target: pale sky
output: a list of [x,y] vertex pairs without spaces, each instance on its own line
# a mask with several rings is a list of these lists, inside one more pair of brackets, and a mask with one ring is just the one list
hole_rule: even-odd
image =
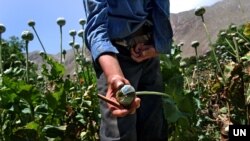
[[[56,22],[58,17],[64,17],[66,21],[66,24],[63,28],[63,48],[67,50],[70,49],[69,43],[72,39],[69,35],[69,31],[73,29],[78,31],[82,28],[79,23],[79,19],[84,18],[85,20],[85,14],[83,8],[82,0],[0,0],[0,23],[5,25],[7,31],[2,34],[2,38],[7,39],[11,36],[16,36],[20,38],[23,30],[29,30],[34,33],[33,30],[27,24],[29,20],[34,20],[36,23],[35,27],[39,35],[42,42],[45,47],[47,52],[53,54],[59,53],[60,49],[60,39],[59,28]],[[222,0],[170,0],[171,13],[176,13],[193,9],[200,6],[208,6],[216,2]],[[34,34],[35,37],[33,41],[30,42],[29,47],[29,51],[41,51],[42,48],[38,40]],[[77,37],[75,41],[81,44],[81,40]]]
[[209,6],[219,1],[223,1],[221,0],[170,0],[170,9],[171,13],[177,13],[190,10],[193,9],[194,9],[200,6]]

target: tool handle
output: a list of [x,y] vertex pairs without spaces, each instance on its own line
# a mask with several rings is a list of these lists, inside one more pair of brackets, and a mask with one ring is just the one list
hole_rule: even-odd
[[98,94],[98,97],[103,100],[109,103],[109,104],[113,104],[111,105],[118,107],[122,107],[122,105],[117,102],[107,98],[107,97],[104,96],[100,94]]

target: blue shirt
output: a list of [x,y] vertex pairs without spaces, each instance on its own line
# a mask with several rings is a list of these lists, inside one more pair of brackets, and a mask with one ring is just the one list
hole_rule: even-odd
[[[170,14],[169,9],[169,0],[85,0],[86,4],[86,11],[88,15],[86,28],[85,30],[86,46],[90,49],[93,59],[96,60],[101,54],[106,53],[119,53],[117,49],[112,45],[111,40],[114,39],[121,39],[126,37],[132,34],[138,29],[146,22],[150,20],[153,25],[153,33],[154,45],[156,49],[159,53],[170,53],[170,48],[172,41],[172,37],[173,35],[171,25],[169,19]],[[147,18],[151,15],[150,19]]]

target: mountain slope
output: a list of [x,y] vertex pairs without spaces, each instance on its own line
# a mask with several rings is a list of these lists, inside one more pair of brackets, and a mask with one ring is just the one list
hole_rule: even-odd
[[[250,13],[250,8],[249,10],[250,5],[249,0],[224,0],[217,3],[212,6],[206,7],[206,12],[204,18],[208,31],[211,36],[213,43],[217,37],[218,32],[223,29],[226,29],[232,23],[238,25],[245,23],[250,20],[250,15],[247,13]],[[189,11],[176,14],[171,14],[171,20],[173,28],[174,34],[174,40],[178,43],[183,42],[184,44],[182,51],[182,57],[188,57],[194,55],[194,50],[190,46],[192,41],[196,40],[200,42],[200,47],[197,49],[200,55],[204,53],[209,49],[208,45],[208,41],[204,27],[201,18],[194,15],[194,10]]]

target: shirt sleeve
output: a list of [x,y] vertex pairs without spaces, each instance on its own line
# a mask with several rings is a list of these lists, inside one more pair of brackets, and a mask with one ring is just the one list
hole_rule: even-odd
[[101,54],[108,53],[118,53],[118,51],[112,44],[109,38],[108,31],[107,26],[108,28],[108,20],[107,15],[108,11],[107,4],[107,0],[87,0],[86,6],[87,6],[86,10],[88,10],[85,12],[88,12],[87,23],[85,31],[85,34],[86,44],[91,53],[91,54],[93,58],[95,62]]
[[169,6],[169,0],[155,0],[155,8],[154,6],[152,15],[154,24],[153,29],[154,32],[153,33],[155,44],[156,50],[160,53],[168,54],[171,52],[171,48],[172,42],[173,33],[169,17],[170,17]]

